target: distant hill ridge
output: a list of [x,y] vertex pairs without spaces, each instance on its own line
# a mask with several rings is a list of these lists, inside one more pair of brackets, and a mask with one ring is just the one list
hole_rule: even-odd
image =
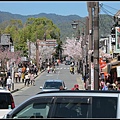
[[[49,13],[51,14],[41,13],[33,15],[26,15],[14,14],[7,12],[0,11],[0,24],[3,24],[1,23],[12,19],[18,19],[22,20],[22,21],[24,24],[27,19],[28,18],[32,17],[36,18],[41,17],[45,17],[53,21],[53,23],[57,25],[60,28],[61,32],[61,38],[63,41],[67,38],[65,37],[72,37],[72,34],[75,34],[75,29],[74,31],[72,27],[71,23],[72,24],[74,20],[79,20],[85,23],[86,17],[81,17],[77,15],[70,15],[66,16],[54,14]],[[114,23],[113,22],[113,16],[104,15],[100,15],[99,19],[99,23],[100,35],[107,36],[109,33],[110,35],[111,27]],[[83,24],[80,23],[80,30],[81,28],[82,30]]]

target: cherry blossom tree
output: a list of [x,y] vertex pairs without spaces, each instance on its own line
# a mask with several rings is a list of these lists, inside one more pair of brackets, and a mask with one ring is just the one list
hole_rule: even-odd
[[70,39],[68,38],[67,37],[66,42],[63,46],[64,51],[63,54],[66,55],[70,56],[71,57],[76,60],[81,60],[82,58],[82,52],[81,43],[82,39],[81,37],[79,41],[75,41],[77,40],[74,38]]
[[19,64],[20,61],[21,63],[21,57],[20,56],[21,52],[20,51],[12,52],[8,49],[3,49],[5,50],[0,49],[0,55],[1,67],[2,71],[3,70],[7,69],[7,62],[11,63],[9,62],[16,62],[14,63]]

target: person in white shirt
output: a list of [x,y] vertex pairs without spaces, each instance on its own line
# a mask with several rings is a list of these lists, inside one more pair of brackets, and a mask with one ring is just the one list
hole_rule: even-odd
[[29,86],[30,82],[30,73],[27,72],[25,75],[25,87],[26,85]]
[[7,83],[7,86],[8,90],[11,91],[12,80],[10,76],[8,76],[7,81],[6,85]]

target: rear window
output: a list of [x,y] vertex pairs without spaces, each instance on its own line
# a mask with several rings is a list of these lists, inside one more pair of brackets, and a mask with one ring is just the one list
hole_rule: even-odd
[[92,117],[95,118],[116,118],[117,112],[117,104],[118,100],[117,97],[93,97],[92,102]]
[[44,86],[44,89],[59,89],[60,87],[61,85],[62,87],[62,83],[60,82],[46,82]]
[[0,109],[8,109],[9,107],[9,105],[11,105],[10,107],[12,107],[11,95],[10,93],[0,93]]
[[74,96],[72,97],[57,97],[55,104],[55,113],[53,117],[56,118],[116,118],[117,114],[117,104],[118,100],[117,99],[119,98],[115,97],[81,97],[83,96],[79,97],[74,97]]

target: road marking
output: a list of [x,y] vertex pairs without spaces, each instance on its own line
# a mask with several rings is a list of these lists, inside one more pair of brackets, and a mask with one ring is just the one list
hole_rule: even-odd
[[69,68],[55,68],[58,69],[71,69]]
[[53,74],[48,74],[45,76],[53,76]]

